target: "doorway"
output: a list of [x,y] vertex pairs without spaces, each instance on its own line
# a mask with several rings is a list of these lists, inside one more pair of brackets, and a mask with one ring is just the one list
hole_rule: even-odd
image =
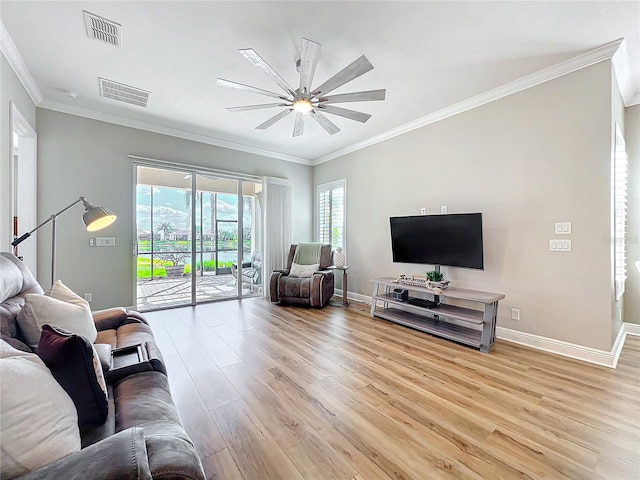
[[136,308],[142,311],[188,305],[205,302],[260,295],[263,290],[260,258],[262,221],[260,198],[262,184],[260,179],[236,177],[232,174],[145,164],[136,166],[136,256]]
[[[11,235],[15,238],[32,229],[37,225],[36,209],[37,205],[37,156],[36,152],[37,136],[35,131],[12,101],[10,107],[10,118],[11,136],[10,140],[11,158],[10,167],[11,189],[11,214],[12,218]],[[32,239],[13,248],[13,253],[21,258],[30,271],[37,277],[37,259],[36,255],[37,237],[35,232]]]

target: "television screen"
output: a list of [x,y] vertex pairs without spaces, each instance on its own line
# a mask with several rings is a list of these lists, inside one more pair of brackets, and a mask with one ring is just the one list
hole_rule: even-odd
[[469,214],[451,214],[390,217],[393,262],[400,263],[410,263],[461,267],[479,269],[483,269],[483,254],[482,213],[471,213]]

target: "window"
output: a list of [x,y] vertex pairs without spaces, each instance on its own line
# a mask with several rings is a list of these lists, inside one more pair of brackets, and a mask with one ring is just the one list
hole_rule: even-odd
[[627,204],[627,156],[625,146],[625,140],[619,127],[616,123],[615,146],[613,168],[613,198],[614,220],[614,273],[616,300],[620,299],[625,291],[626,271],[626,226]]
[[332,250],[341,247],[345,251],[346,243],[345,229],[346,219],[346,180],[342,179],[337,181],[325,184],[319,185],[317,190],[318,206],[318,240],[323,243],[328,243],[332,245]]

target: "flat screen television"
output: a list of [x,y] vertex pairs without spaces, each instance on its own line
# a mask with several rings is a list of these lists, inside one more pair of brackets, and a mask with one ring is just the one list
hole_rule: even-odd
[[467,213],[465,214],[448,214],[390,217],[393,262],[484,269],[483,254],[482,213]]

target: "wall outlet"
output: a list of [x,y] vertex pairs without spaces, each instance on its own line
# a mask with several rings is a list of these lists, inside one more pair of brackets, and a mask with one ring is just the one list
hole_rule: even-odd
[[446,205],[442,205],[440,208],[440,213],[442,214],[446,214],[448,213],[448,209]]
[[93,301],[92,300],[92,293],[85,293],[84,295],[84,299],[89,302]]
[[426,208],[424,207],[422,207],[420,211],[421,214],[424,215],[426,214]]
[[94,247],[95,245],[95,239],[93,238],[89,238],[89,247]]
[[519,321],[520,319],[520,310],[516,308],[512,308],[511,311],[511,319],[514,320]]

